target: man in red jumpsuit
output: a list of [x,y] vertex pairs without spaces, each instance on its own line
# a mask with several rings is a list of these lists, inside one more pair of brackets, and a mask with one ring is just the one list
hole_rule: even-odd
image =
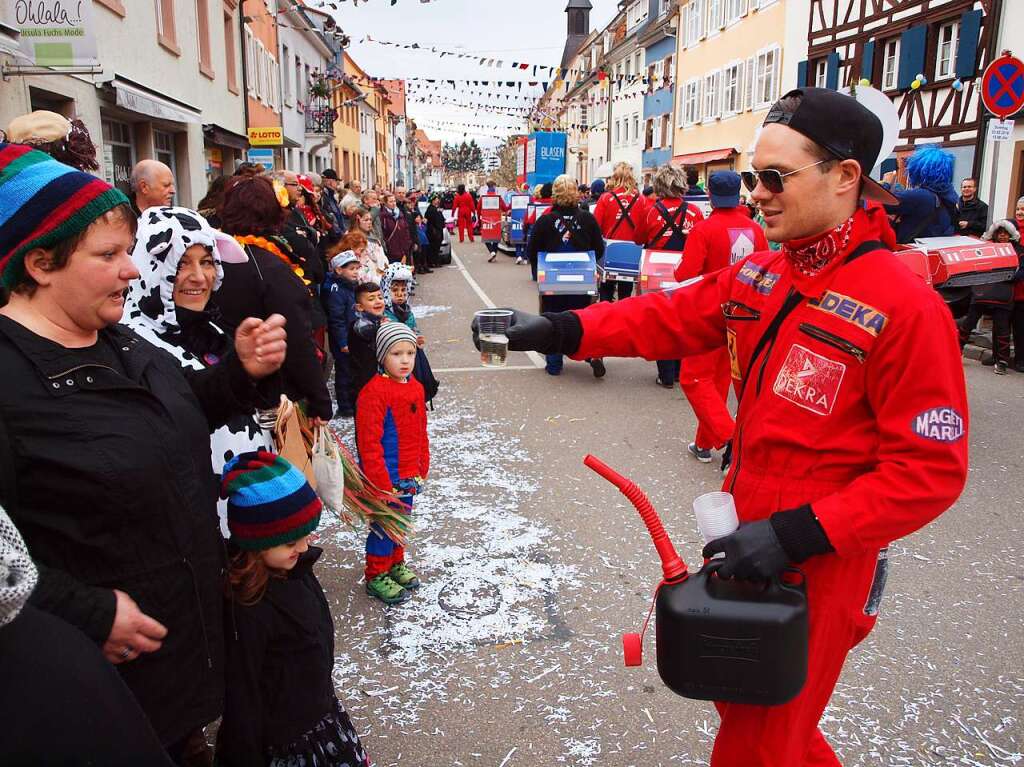
[[[675,270],[675,279],[681,282],[731,266],[755,252],[769,249],[767,240],[760,226],[752,221],[746,206],[740,204],[740,175],[730,171],[720,171],[711,174],[708,180],[708,190],[713,210],[708,218],[697,222],[687,237],[683,258]],[[682,359],[680,375],[680,385],[698,419],[698,429],[694,440],[687,449],[698,460],[706,463],[712,460],[711,449],[722,449],[733,437],[734,422],[727,405],[731,368],[728,350],[723,347],[711,352]],[[727,467],[727,459],[723,457],[723,469]]]
[[954,323],[940,296],[894,257],[892,229],[876,207],[864,209],[859,197],[882,199],[886,193],[865,174],[876,163],[882,142],[881,121],[852,98],[828,89],[806,88],[788,93],[768,112],[745,182],[765,216],[768,238],[784,245],[779,252],[762,251],[668,295],[658,293],[540,317],[519,313],[508,333],[511,349],[568,353],[575,359],[606,356],[683,357],[727,346],[740,385],[733,463],[724,485],[734,495],[741,523],[739,530],[704,547],[705,558],[724,551],[722,577],[765,579],[796,562],[805,572],[809,613],[809,659],[806,685],[793,701],[772,707],[717,703],[722,721],[711,759],[712,767],[834,767],[840,764],[817,725],[850,650],[868,634],[875,622],[886,576],[888,544],[919,529],[949,508],[962,492],[967,472],[967,397]]
[[473,222],[476,211],[476,204],[473,197],[466,189],[464,183],[457,186],[457,193],[453,200],[452,210],[457,222],[460,243],[464,242],[465,236],[468,232],[469,241],[474,243]]

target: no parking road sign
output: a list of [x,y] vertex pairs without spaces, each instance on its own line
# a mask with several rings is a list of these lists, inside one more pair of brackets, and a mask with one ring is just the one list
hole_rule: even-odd
[[993,114],[1003,120],[1024,108],[1024,62],[1005,52],[987,67],[982,78],[981,96],[985,107]]

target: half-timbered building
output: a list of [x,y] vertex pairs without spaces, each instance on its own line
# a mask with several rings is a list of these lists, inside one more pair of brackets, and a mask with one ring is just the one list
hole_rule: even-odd
[[840,88],[868,81],[891,97],[898,106],[901,131],[895,157],[886,158],[882,170],[895,169],[898,160],[911,153],[917,144],[937,141],[956,155],[955,180],[978,175],[976,151],[983,114],[979,92],[981,75],[995,48],[997,23],[991,11],[998,0],[811,0],[808,36],[808,58],[797,67],[799,85]]

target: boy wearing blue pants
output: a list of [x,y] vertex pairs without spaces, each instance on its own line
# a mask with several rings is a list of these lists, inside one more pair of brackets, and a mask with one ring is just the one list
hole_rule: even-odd
[[354,414],[354,403],[351,396],[352,378],[348,336],[350,328],[355,319],[356,291],[360,261],[353,251],[344,251],[330,260],[331,271],[327,276],[321,293],[328,319],[328,335],[331,352],[335,362],[335,389],[337,405],[336,417],[351,418]]

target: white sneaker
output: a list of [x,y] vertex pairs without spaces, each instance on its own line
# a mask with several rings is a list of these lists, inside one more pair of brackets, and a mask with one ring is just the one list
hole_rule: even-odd
[[521,257],[517,257],[515,263],[517,265],[522,265],[526,263],[525,259]]

